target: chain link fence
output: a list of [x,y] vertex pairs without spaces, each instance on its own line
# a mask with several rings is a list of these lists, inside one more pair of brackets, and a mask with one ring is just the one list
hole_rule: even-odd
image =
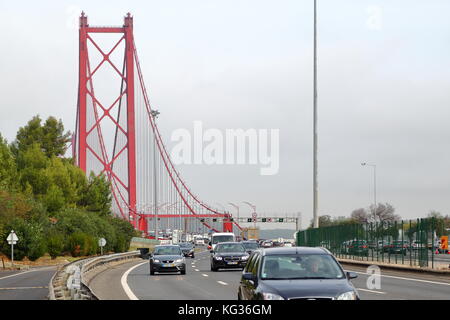
[[338,258],[355,260],[370,261],[433,268],[438,267],[442,264],[435,259],[435,254],[439,249],[439,236],[448,235],[448,230],[442,228],[435,218],[422,218],[424,219],[390,222],[379,222],[360,224],[348,224],[310,229],[297,232],[297,246],[325,247]]

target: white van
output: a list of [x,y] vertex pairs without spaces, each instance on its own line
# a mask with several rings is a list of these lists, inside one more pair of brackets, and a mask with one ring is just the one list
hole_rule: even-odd
[[213,233],[211,237],[211,241],[210,244],[212,248],[213,251],[216,245],[217,244],[223,242],[236,242],[236,238],[234,234],[229,232],[224,232],[226,233]]

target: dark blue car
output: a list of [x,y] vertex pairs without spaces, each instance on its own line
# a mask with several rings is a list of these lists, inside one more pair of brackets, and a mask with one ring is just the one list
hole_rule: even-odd
[[327,249],[323,248],[297,247],[278,247],[280,248],[259,249],[252,253],[243,272],[238,292],[238,300],[359,300],[359,295],[350,280],[357,277],[355,273],[351,272],[345,273],[341,266]]

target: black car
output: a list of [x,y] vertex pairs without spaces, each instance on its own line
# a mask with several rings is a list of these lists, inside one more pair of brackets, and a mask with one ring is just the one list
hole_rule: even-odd
[[194,250],[194,245],[188,242],[182,242],[177,244],[180,246],[184,256],[193,258],[195,257]]
[[247,252],[247,253],[251,254],[254,250],[256,250],[260,247],[258,243],[258,242],[249,240],[251,241],[242,241],[240,242],[244,247]]
[[253,252],[243,272],[238,290],[238,300],[359,300],[359,296],[355,288],[349,280],[357,277],[356,273],[350,272],[345,273],[340,265],[328,250],[324,248],[298,247],[279,247],[281,248],[260,249]]
[[249,257],[249,255],[246,251],[243,245],[239,242],[223,242],[217,244],[214,250],[211,250],[211,271],[216,271],[221,268],[244,268]]
[[155,272],[179,272],[184,275],[186,272],[186,266],[185,259],[180,246],[176,245],[159,245],[155,247],[154,252],[151,254],[149,263],[150,267],[150,275],[154,275]]

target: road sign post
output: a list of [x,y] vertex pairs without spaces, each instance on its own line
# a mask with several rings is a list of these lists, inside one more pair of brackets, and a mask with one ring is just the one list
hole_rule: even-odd
[[8,236],[7,239],[8,242],[11,246],[11,261],[13,267],[14,265],[14,246],[18,241],[19,240],[17,236],[14,231],[13,229]]
[[106,244],[106,240],[104,238],[100,238],[98,243],[101,249],[101,255],[103,255],[103,248]]

